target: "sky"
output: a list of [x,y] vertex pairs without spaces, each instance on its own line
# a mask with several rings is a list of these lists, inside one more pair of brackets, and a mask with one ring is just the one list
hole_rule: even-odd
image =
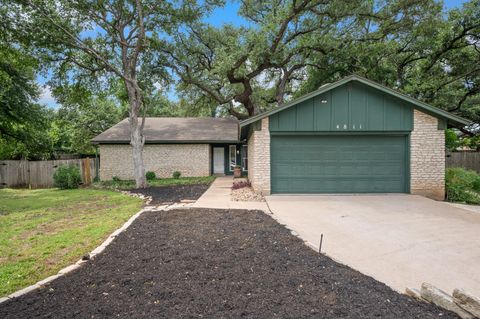
[[[230,23],[238,26],[247,25],[247,21],[237,14],[240,6],[239,2],[229,0],[224,7],[215,9],[210,16],[205,19],[205,21],[215,26],[220,26],[223,24]],[[42,93],[38,103],[44,104],[52,108],[56,108],[59,106],[52,95],[51,91],[46,84],[50,76],[48,73],[46,76],[42,75],[37,76],[37,80],[42,87]],[[469,0],[444,0],[445,7],[448,9],[459,7]],[[172,91],[166,93],[170,98],[175,98],[175,93]]]

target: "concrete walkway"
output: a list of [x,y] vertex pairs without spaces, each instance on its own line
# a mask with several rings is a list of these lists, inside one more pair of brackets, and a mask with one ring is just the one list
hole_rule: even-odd
[[385,283],[399,292],[404,292],[406,287],[419,288],[422,282],[428,282],[450,293],[455,288],[462,288],[476,296],[480,296],[480,214],[422,197],[411,195],[326,195],[324,196],[270,196],[266,197],[269,206],[275,217],[289,228],[295,231],[314,248],[318,250],[321,233],[323,237],[322,251],[334,259],[376,279]]
[[231,189],[234,180],[233,176],[220,176],[222,177],[217,177],[209,188],[191,207],[206,208],[229,209],[241,209],[260,210],[267,211],[268,209],[266,202],[252,202],[232,201],[231,196]]

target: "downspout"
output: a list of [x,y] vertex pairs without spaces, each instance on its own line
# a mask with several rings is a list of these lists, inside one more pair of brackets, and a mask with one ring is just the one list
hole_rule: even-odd
[[96,144],[95,147],[95,181],[99,181],[99,165],[98,148],[98,144]]

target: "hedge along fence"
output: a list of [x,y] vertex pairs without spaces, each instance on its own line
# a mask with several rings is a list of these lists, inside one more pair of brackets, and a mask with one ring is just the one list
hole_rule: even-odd
[[480,152],[464,151],[460,152],[446,152],[446,168],[452,168],[459,167],[476,171],[478,173],[480,173]]
[[57,160],[37,161],[15,160],[6,160],[0,161],[0,188],[5,187],[17,188],[21,187],[40,188],[45,188],[54,187],[53,175],[56,169],[62,165],[74,165],[79,167],[83,183],[87,185],[91,183],[96,175],[98,163],[95,159],[86,158],[82,159]]

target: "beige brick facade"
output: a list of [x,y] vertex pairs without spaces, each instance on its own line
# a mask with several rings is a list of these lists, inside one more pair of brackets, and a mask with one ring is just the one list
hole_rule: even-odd
[[265,195],[270,194],[270,135],[268,117],[261,120],[261,129],[253,132],[248,141],[248,177],[254,189]]
[[[210,175],[210,145],[206,144],[148,144],[144,146],[144,160],[146,171],[154,171],[159,178],[171,177],[174,171],[180,171],[182,175],[186,177],[201,176],[206,176]],[[132,149],[130,145],[122,144],[102,144],[99,146],[100,154],[100,180],[110,180],[114,176],[127,180],[134,179],[133,168]]]
[[410,167],[411,177],[410,181],[411,187],[411,193],[421,195],[439,200],[444,200],[445,192],[445,139],[444,130],[438,130],[438,119],[434,117],[414,109],[414,128],[411,134],[410,144],[411,148],[410,155]]

